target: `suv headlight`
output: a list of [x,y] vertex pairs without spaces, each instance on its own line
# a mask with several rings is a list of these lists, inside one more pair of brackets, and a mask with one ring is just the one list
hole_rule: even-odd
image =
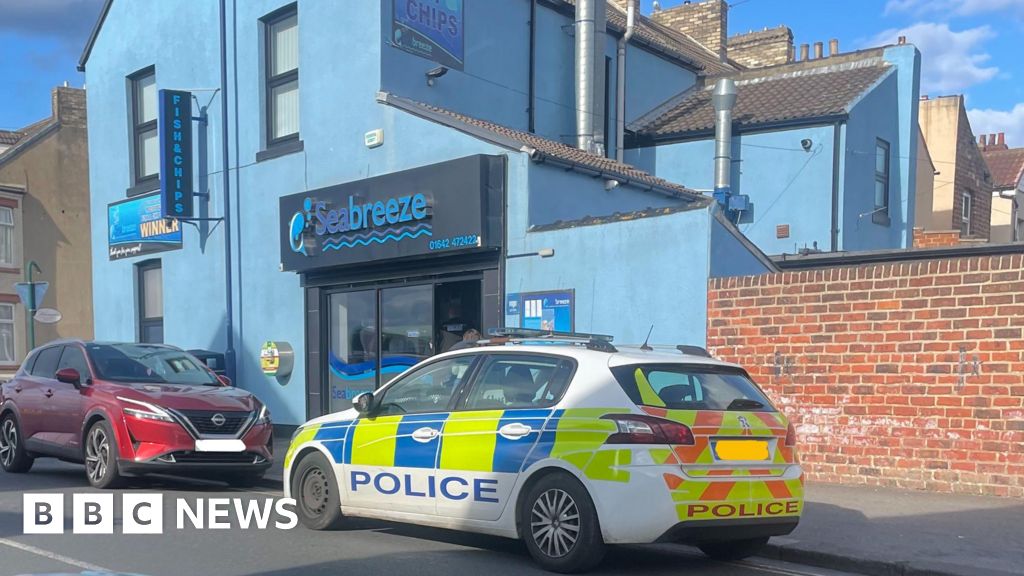
[[255,424],[271,424],[271,414],[269,410],[266,405],[261,405],[261,407]]
[[130,405],[122,408],[124,413],[137,418],[151,420],[175,423],[174,418],[166,411],[158,406],[149,403],[118,396],[117,399],[122,402]]

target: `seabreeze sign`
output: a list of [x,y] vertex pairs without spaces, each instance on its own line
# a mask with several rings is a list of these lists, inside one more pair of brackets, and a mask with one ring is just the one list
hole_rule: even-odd
[[281,219],[281,261],[285,270],[301,271],[318,268],[496,247],[500,241],[501,211],[505,177],[505,163],[502,157],[479,155],[284,197],[280,199]]
[[464,21],[463,8],[464,0],[393,0],[392,40],[395,46],[453,69],[462,70],[464,61]]
[[108,205],[108,250],[110,260],[144,255],[167,250],[177,249],[182,246],[182,234],[178,220],[163,218],[159,193],[121,201]]
[[158,93],[158,111],[160,170],[160,195],[162,211],[166,216],[180,218],[193,218],[193,176],[191,92],[161,89]]

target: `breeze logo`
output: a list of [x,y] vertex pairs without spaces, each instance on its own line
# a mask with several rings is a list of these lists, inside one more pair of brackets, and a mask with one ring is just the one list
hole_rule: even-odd
[[432,235],[432,226],[425,221],[429,215],[427,198],[422,192],[380,201],[357,204],[354,197],[349,196],[347,206],[331,210],[326,202],[307,198],[303,201],[303,210],[292,217],[289,226],[290,245],[294,252],[309,255],[306,249],[305,233],[312,230],[316,237],[327,237],[321,249],[326,250],[355,247]]
[[[294,529],[298,524],[298,518],[294,510],[296,502],[289,498],[278,499],[198,498],[194,503],[179,497],[174,503],[175,529],[224,530],[233,528],[267,530],[270,526],[282,530]],[[163,534],[165,530],[163,494],[122,494],[120,510],[121,534]],[[113,534],[118,511],[115,507],[114,494],[88,494],[72,495],[72,534]],[[63,494],[23,494],[23,534],[63,534],[65,530],[65,498]]]

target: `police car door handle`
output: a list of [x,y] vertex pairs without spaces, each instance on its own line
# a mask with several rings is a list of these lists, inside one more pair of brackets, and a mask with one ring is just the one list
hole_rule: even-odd
[[440,433],[438,430],[427,427],[423,427],[414,431],[412,434],[413,439],[419,442],[426,443],[436,438]]
[[529,426],[518,422],[514,422],[502,426],[498,431],[499,435],[508,439],[516,439],[524,437],[531,433],[533,429]]

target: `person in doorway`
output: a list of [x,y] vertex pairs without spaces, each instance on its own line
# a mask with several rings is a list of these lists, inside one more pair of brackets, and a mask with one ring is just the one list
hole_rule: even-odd
[[482,334],[474,328],[469,328],[464,332],[462,340],[451,347],[448,351],[451,351],[473,347],[476,342],[482,338]]
[[438,353],[448,352],[452,347],[460,342],[468,327],[461,317],[461,303],[454,299],[449,302],[448,309],[447,318],[440,326],[437,339],[438,343]]

